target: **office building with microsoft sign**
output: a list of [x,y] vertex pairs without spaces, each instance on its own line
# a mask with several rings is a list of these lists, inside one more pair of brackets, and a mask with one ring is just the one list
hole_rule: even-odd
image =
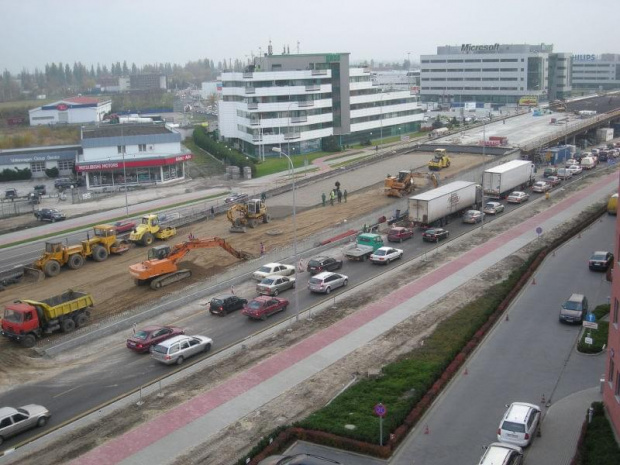
[[559,98],[570,93],[570,54],[553,53],[553,45],[545,44],[476,44],[467,43],[459,45],[438,46],[436,55],[421,55],[420,94],[422,102],[439,102],[457,106],[465,102],[485,103],[495,106],[511,105],[516,106],[523,97],[529,97],[531,102]]

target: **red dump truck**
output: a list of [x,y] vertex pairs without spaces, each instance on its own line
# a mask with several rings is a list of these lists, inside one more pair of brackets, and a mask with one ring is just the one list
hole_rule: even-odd
[[91,294],[72,290],[68,290],[61,294],[41,301],[25,300],[20,300],[6,306],[2,320],[2,335],[29,348],[36,344],[36,340],[44,335],[58,331],[69,332],[86,324],[90,316],[89,308],[93,306],[94,302]]

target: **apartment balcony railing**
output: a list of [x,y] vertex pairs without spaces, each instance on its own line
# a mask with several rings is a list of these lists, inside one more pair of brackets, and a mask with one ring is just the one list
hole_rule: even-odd
[[259,119],[254,119],[250,120],[250,125],[255,126],[257,126],[261,124],[261,120]]
[[254,94],[256,93],[256,89],[252,87],[246,87],[245,90],[245,94]]
[[258,108],[258,103],[256,102],[249,102],[247,105],[248,110],[257,110]]
[[305,88],[306,91],[320,91],[320,85],[306,85]]
[[311,73],[314,76],[322,75],[323,76],[327,75],[327,70],[312,70]]
[[252,138],[253,142],[260,142],[264,139],[263,138],[261,134],[254,134],[256,135],[252,135]]
[[290,133],[285,133],[284,135],[284,139],[287,140],[297,139],[301,138],[300,133],[292,132]]
[[307,122],[308,119],[306,114],[302,116],[295,116],[291,117],[291,123],[300,123]]
[[298,104],[299,107],[313,107],[314,105],[314,101],[312,100],[309,100],[305,101],[299,101]]
[[253,72],[244,72],[243,74],[243,78],[253,78]]

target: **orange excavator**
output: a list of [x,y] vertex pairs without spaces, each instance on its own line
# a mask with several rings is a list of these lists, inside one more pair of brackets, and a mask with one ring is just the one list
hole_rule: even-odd
[[245,260],[253,258],[251,254],[236,250],[222,238],[216,237],[201,239],[197,239],[190,236],[189,240],[172,246],[168,245],[161,245],[151,248],[148,253],[148,259],[146,261],[129,266],[130,273],[135,281],[136,285],[141,285],[149,283],[151,288],[155,290],[191,276],[191,270],[178,268],[177,263],[182,260],[192,249],[221,247],[236,258]]

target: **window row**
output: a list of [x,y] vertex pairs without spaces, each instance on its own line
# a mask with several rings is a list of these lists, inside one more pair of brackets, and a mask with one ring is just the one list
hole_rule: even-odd
[[467,73],[490,72],[524,72],[524,68],[465,68],[457,69],[459,68],[451,69],[437,69],[431,68],[429,69],[421,69],[421,73],[428,72],[430,73],[445,72],[449,73],[454,72],[454,73],[461,72]]
[[[428,63],[469,63],[492,62],[517,62],[520,60],[516,58],[501,58],[503,59],[495,58],[490,58],[488,59],[441,59],[421,60],[421,64]],[[524,58],[521,58],[520,61],[524,63]]]

